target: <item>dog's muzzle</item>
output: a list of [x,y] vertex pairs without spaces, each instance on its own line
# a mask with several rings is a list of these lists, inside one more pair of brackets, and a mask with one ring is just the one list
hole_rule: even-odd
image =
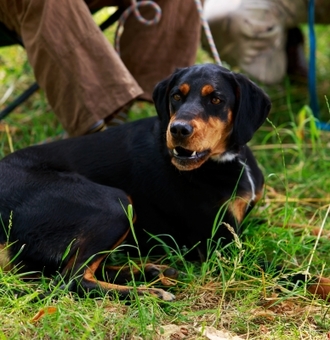
[[172,163],[180,170],[191,170],[199,167],[208,157],[210,153],[210,150],[197,151],[189,148],[189,138],[194,134],[194,128],[189,122],[183,121],[178,120],[171,123],[169,127],[169,132],[168,136],[171,140],[171,143],[168,143],[169,148],[169,152],[172,158]]

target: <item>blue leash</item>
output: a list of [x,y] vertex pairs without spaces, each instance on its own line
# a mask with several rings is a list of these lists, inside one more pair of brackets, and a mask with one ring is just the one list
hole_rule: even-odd
[[[310,106],[315,117],[315,118],[319,119],[319,106],[317,97],[316,76],[316,41],[314,27],[314,0],[309,0],[308,7],[308,25],[310,48],[309,60],[308,81],[308,85],[310,97]],[[319,129],[323,130],[330,131],[330,124],[328,123],[317,121],[316,124]]]

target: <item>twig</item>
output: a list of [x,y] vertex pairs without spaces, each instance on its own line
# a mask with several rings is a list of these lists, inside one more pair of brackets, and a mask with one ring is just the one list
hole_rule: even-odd
[[[276,144],[258,145],[253,145],[252,144],[251,149],[255,151],[257,150],[261,150],[278,149],[299,149],[299,148],[296,144],[292,143],[287,143],[289,144]],[[304,144],[304,148],[313,148],[313,145],[311,144]]]
[[14,151],[12,140],[8,124],[6,124],[5,127],[5,129],[7,137],[10,150],[11,153],[15,152]]
[[330,212],[330,203],[329,205],[326,214],[322,222],[322,224],[318,233],[313,249],[307,266],[306,272],[306,276],[309,275],[309,272],[314,255],[319,242],[321,236],[325,225],[326,220]]
[[283,197],[271,198],[267,198],[267,197],[263,200],[267,203],[281,203],[285,202],[294,203],[302,203],[306,204],[311,203],[321,203],[323,202],[327,204],[330,204],[330,197],[318,198],[286,198],[284,195]]

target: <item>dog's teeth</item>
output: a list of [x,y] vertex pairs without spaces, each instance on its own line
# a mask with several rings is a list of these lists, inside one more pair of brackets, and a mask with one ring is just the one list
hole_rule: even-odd
[[173,149],[173,154],[177,156],[178,154],[177,150],[175,149]]
[[195,157],[196,155],[196,151],[194,151],[191,156],[191,157]]

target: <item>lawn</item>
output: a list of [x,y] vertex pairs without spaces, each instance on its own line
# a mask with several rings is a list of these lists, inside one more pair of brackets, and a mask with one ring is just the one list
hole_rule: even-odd
[[[304,286],[293,287],[284,283],[286,274],[273,275],[277,265],[283,265],[291,273],[307,273],[330,277],[330,220],[328,216],[330,204],[330,132],[316,130],[314,116],[310,113],[307,87],[303,84],[291,84],[287,79],[283,84],[264,88],[272,99],[273,107],[268,120],[255,135],[250,144],[266,178],[265,196],[246,221],[246,229],[242,238],[232,245],[225,256],[219,252],[214,252],[204,264],[186,262],[175,249],[170,257],[163,260],[182,271],[180,278],[170,290],[177,296],[174,302],[161,302],[151,296],[139,297],[133,295],[131,301],[122,301],[117,296],[97,298],[80,298],[68,292],[59,290],[46,278],[33,282],[23,282],[17,274],[0,272],[0,339],[218,339],[236,336],[240,339],[327,339],[330,335],[329,304],[307,292]],[[59,137],[63,131],[47,102],[43,92],[39,91],[0,124],[0,158],[15,150]],[[0,103],[2,107],[35,80],[22,48],[14,46],[0,49]],[[328,42],[330,28],[318,26],[316,30],[318,39],[317,62],[318,93],[322,120],[329,121],[330,116],[327,103],[330,69],[330,48]],[[156,114],[153,105],[138,103],[132,107],[129,115],[132,120]],[[261,258],[270,262],[269,269],[264,273],[258,264]],[[213,62],[201,49],[198,55],[198,62]],[[52,288],[52,293],[43,300],[38,299],[38,293]],[[143,282],[135,284],[150,284]]]

